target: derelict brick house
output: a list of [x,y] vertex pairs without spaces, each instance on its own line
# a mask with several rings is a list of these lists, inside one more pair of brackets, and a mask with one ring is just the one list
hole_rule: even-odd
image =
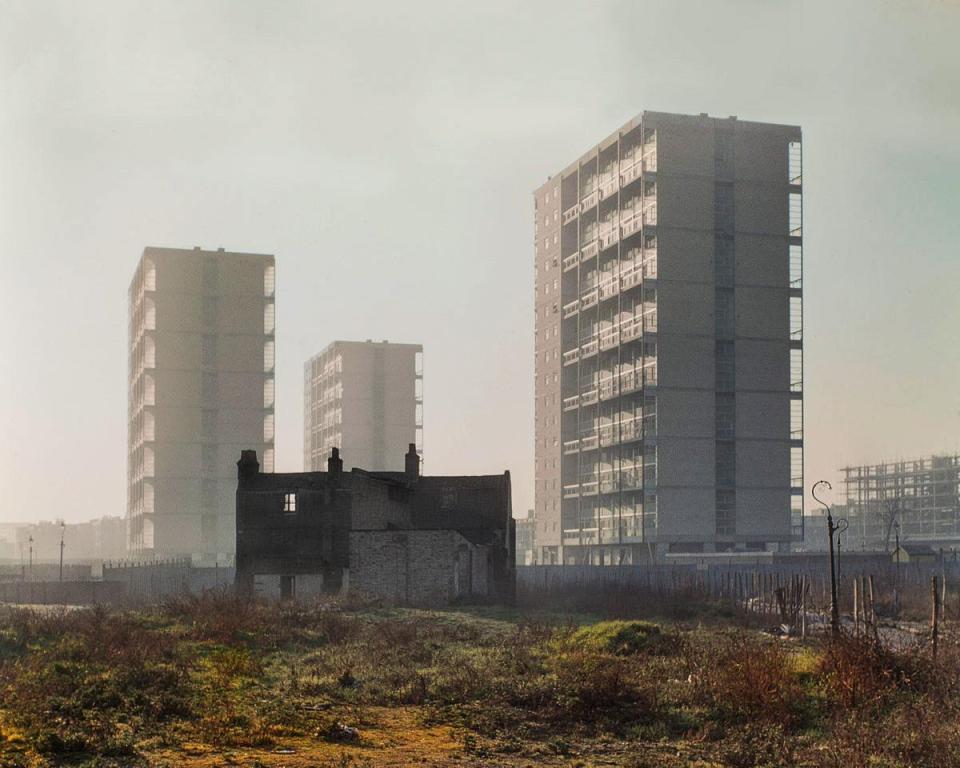
[[357,468],[345,473],[338,449],[332,449],[326,472],[261,474],[255,451],[243,451],[239,463],[236,508],[236,586],[241,593],[253,594],[255,576],[279,576],[281,596],[295,596],[299,584],[315,584],[321,578],[323,591],[370,595],[398,604],[443,605],[459,600],[481,599],[508,602],[513,598],[515,532],[512,516],[510,475],[421,477],[415,445],[410,445],[403,472],[370,472]]

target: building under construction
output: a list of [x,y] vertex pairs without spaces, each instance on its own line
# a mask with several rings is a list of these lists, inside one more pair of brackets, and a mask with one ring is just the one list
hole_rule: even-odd
[[864,550],[879,549],[892,551],[898,538],[902,542],[931,544],[934,548],[953,549],[960,547],[960,455],[953,454],[841,468],[847,503],[846,512],[849,523],[848,546]]

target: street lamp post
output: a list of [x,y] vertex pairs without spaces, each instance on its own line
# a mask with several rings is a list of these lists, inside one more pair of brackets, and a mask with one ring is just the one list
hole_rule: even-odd
[[831,587],[831,632],[835,638],[839,633],[839,612],[838,603],[837,580],[834,551],[834,534],[843,532],[849,526],[845,519],[838,520],[835,525],[832,516],[830,506],[816,496],[816,490],[822,484],[829,490],[833,490],[831,485],[828,481],[822,480],[814,484],[811,491],[813,498],[825,508],[827,513],[828,538],[830,565]]
[[33,561],[33,542],[34,540],[31,533],[28,539],[29,547],[29,580],[33,581],[32,563]]

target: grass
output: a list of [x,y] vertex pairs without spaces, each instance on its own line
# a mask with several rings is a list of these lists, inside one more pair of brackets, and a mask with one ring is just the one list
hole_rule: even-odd
[[354,766],[409,765],[844,766],[960,766],[960,651],[945,639],[935,663],[924,649],[896,653],[853,638],[799,642],[773,638],[738,624],[719,607],[704,611],[710,622],[690,621],[690,605],[663,620],[669,605],[630,610],[621,606],[604,619],[573,600],[576,612],[522,612],[493,608],[430,611],[323,605],[308,606],[240,602],[225,594],[210,594],[140,611],[83,610],[57,613],[0,608],[0,768],[35,766]]

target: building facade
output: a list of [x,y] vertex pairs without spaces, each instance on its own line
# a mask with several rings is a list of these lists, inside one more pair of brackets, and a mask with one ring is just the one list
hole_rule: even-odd
[[864,550],[893,551],[898,540],[902,543],[929,545],[935,549],[954,550],[960,547],[960,454],[943,454],[914,459],[883,462],[877,464],[845,467],[841,470],[846,498],[845,515],[849,523],[848,538],[852,547]]
[[786,549],[803,531],[802,248],[801,130],[797,127],[645,111],[553,176],[535,192],[535,353],[536,439],[535,546],[539,563],[626,563],[654,560],[668,553]]
[[274,457],[275,262],[272,255],[148,247],[144,250],[129,289],[128,529],[130,553],[139,557],[189,557],[199,562],[231,562],[234,553],[235,457],[244,448],[257,447],[272,472]]
[[356,467],[346,472],[337,447],[332,448],[325,471],[275,474],[261,473],[255,451],[243,451],[237,466],[239,482],[236,497],[236,585],[241,594],[254,594],[267,579],[278,579],[281,597],[293,597],[306,591],[374,597],[398,604],[445,605],[458,600],[482,599],[509,602],[513,598],[515,533],[512,515],[510,475],[434,477],[420,475],[420,457],[412,443],[402,459],[403,471],[371,472]]
[[422,345],[397,343],[368,342],[336,341],[304,364],[304,470],[313,472],[323,469],[332,448],[337,447],[352,465],[374,471],[398,471],[403,469],[403,456],[408,444],[415,443],[422,456]]

